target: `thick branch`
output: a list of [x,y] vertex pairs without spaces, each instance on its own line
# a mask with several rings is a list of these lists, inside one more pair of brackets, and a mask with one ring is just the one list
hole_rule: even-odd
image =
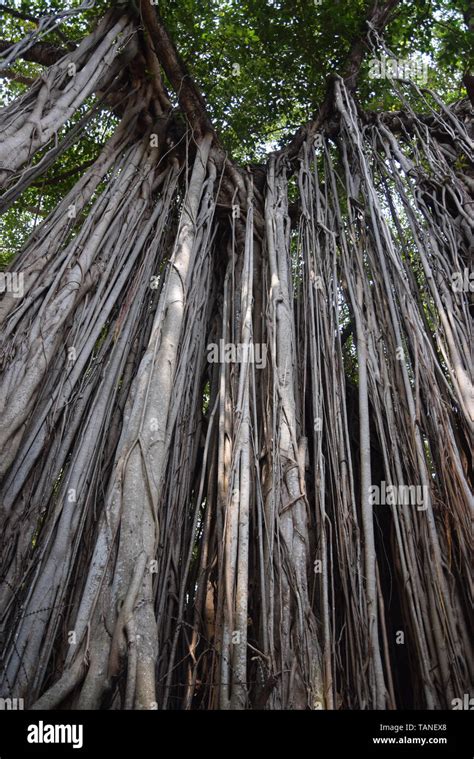
[[22,75],[16,72],[11,69],[4,69],[0,71],[0,79],[5,78],[31,87],[34,83],[35,79],[33,78]]
[[388,0],[380,6],[378,0],[374,0],[368,13],[364,26],[364,30],[360,36],[353,41],[346,63],[343,74],[342,75],[347,89],[354,91],[356,87],[358,77],[363,60],[366,48],[366,40],[371,27],[380,34],[383,31],[389,19],[391,12],[401,0]]
[[463,83],[465,87],[467,94],[472,105],[474,106],[474,76],[467,72],[463,76]]
[[177,95],[180,105],[196,135],[200,136],[210,132],[215,138],[215,131],[207,112],[206,105],[184,62],[179,55],[162,21],[148,0],[141,0],[141,14],[158,58]]
[[[393,10],[400,0],[388,0],[380,5],[378,0],[372,0],[364,24],[364,30],[352,43],[342,74],[346,87],[351,91],[355,90],[359,73],[366,49],[366,41],[371,29],[381,33],[385,27]],[[333,84],[335,78],[333,74],[329,79],[326,97],[313,119],[299,129],[280,153],[285,154],[291,159],[297,155],[303,143],[309,135],[314,134],[321,125],[327,118],[331,110],[331,105],[333,98]]]
[[16,10],[18,9],[11,8],[3,4],[0,4],[0,10],[17,19],[31,22],[38,23],[38,19],[35,17],[22,11]]
[[[27,61],[33,62],[45,66],[51,66],[67,54],[68,51],[63,48],[57,47],[46,42],[37,42],[21,54],[21,58]],[[7,40],[0,40],[0,54],[10,48],[14,43]]]

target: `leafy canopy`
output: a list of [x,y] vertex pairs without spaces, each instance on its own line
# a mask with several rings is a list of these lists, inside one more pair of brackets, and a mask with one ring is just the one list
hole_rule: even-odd
[[[176,46],[205,97],[211,117],[225,146],[234,158],[242,162],[261,161],[267,152],[281,145],[301,124],[310,119],[325,96],[328,74],[342,72],[352,40],[362,31],[366,9],[366,0],[223,0],[161,0],[157,8],[168,28]],[[449,102],[463,96],[462,79],[470,64],[474,41],[468,29],[471,14],[469,0],[404,0],[397,8],[385,34],[386,46],[399,58],[422,58],[429,66],[429,84]],[[74,170],[95,158],[113,126],[115,117],[102,111],[87,128],[78,143],[60,158],[39,183],[29,189],[20,203],[0,219],[0,266],[12,247],[18,247],[37,224],[65,194],[78,177]],[[17,41],[36,29],[35,19],[45,14],[81,6],[81,0],[17,0],[8,6],[25,15],[25,19],[14,18],[0,5],[1,36],[4,40]],[[97,0],[93,8],[68,19],[43,39],[64,48],[68,41],[76,42],[84,37],[111,4],[103,0]],[[373,110],[398,108],[385,81],[368,79],[369,62],[366,58],[361,71],[358,93],[362,106]],[[7,77],[0,79],[0,99],[4,105],[26,90],[29,85],[20,79],[34,79],[42,69],[37,64],[18,60]],[[82,111],[65,127],[65,131],[82,115]]]

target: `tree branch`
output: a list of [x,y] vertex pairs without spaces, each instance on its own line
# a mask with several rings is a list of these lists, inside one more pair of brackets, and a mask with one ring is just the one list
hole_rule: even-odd
[[40,179],[32,183],[32,186],[41,187],[45,185],[49,185],[57,183],[62,181],[84,170],[90,166],[97,160],[97,156],[78,164],[69,170],[59,174],[54,175],[46,179]]
[[16,72],[11,69],[0,69],[0,79],[5,78],[31,87],[35,80],[34,78],[25,76]]
[[158,15],[154,7],[150,5],[149,0],[141,0],[140,7],[141,15],[152,42],[157,57],[177,95],[180,105],[196,135],[200,136],[209,133],[216,137],[215,131],[207,112],[207,108],[204,100],[189,72],[184,62],[177,51],[171,38],[161,19]]
[[[388,22],[391,12],[401,0],[387,0],[380,5],[378,0],[371,0],[371,4],[365,19],[363,32],[353,41],[342,74],[345,85],[350,91],[355,92],[358,77],[365,53],[367,38],[372,28],[381,33]],[[290,140],[284,148],[276,153],[281,155],[286,154],[289,159],[294,158],[299,152],[301,146],[308,136],[315,133],[328,116],[331,110],[333,87],[335,76],[331,75],[328,81],[327,94],[322,104],[311,120],[301,127]]]
[[474,77],[468,70],[463,77],[463,83],[465,87],[467,94],[472,105],[474,106]]
[[356,87],[358,77],[365,53],[366,47],[366,42],[371,26],[377,32],[381,33],[387,24],[391,13],[401,0],[388,0],[380,5],[378,0],[373,0],[364,25],[364,29],[360,36],[353,41],[342,76],[347,89],[354,91]]
[[[37,42],[24,52],[20,57],[25,60],[45,66],[51,66],[67,54],[68,50],[58,47],[46,42]],[[0,54],[11,47],[16,43],[6,40],[0,40]]]
[[17,19],[31,22],[38,23],[38,19],[37,18],[26,13],[9,7],[3,4],[0,4],[0,11],[2,11]]

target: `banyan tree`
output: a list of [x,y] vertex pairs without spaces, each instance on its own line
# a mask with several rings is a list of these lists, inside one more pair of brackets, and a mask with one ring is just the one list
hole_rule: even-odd
[[[0,694],[39,709],[443,709],[470,690],[473,660],[469,648],[470,452],[473,406],[470,366],[470,257],[473,253],[474,193],[472,105],[462,88],[437,87],[389,64],[371,80],[368,65],[401,59],[396,46],[418,5],[392,0],[348,3],[347,36],[333,57],[324,55],[338,3],[194,2],[137,2],[30,3],[1,11],[11,38],[0,41],[4,105],[0,113],[0,208],[3,218],[0,362]],[[264,56],[265,27],[300,28],[301,40],[322,29],[321,47],[306,49],[306,61],[320,84],[311,114],[297,93],[301,123],[282,122],[278,145],[256,111],[238,150],[212,96],[221,80],[203,76],[207,57],[193,52],[190,34],[216,28],[235,11],[244,14],[235,34],[246,34],[261,14],[260,45]],[[252,83],[226,47],[222,52],[232,106]],[[430,10],[449,31],[450,2]],[[265,105],[269,124],[280,107],[277,99]],[[257,158],[244,151],[260,138],[264,147]],[[262,64],[261,81],[277,74]],[[433,69],[429,55],[421,51],[421,64]],[[458,24],[473,28],[468,10]],[[472,96],[472,76],[465,71],[464,82]]]

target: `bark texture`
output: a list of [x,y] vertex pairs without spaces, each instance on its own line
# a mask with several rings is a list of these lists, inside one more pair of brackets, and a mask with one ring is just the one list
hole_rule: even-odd
[[[263,167],[265,182],[225,157],[195,85],[188,77],[160,19],[146,3],[147,36],[137,36],[136,19],[110,13],[83,43],[52,64],[26,95],[0,112],[4,138],[0,151],[4,211],[59,153],[51,137],[88,98],[119,93],[121,122],[96,160],[83,171],[72,190],[34,232],[10,268],[25,275],[22,299],[6,292],[0,303],[0,475],[0,695],[24,698],[31,708],[198,709],[442,708],[470,688],[472,661],[468,632],[469,515],[472,504],[469,476],[469,441],[472,428],[472,387],[469,375],[469,288],[459,286],[473,251],[473,181],[464,165],[473,158],[472,114],[466,101],[448,108],[436,95],[408,83],[393,83],[402,104],[398,113],[371,115],[359,110],[353,95],[362,56],[360,39],[353,44],[345,76],[333,78],[320,113]],[[176,90],[188,124],[170,139],[171,108],[162,73]],[[378,35],[395,3],[372,8],[369,44],[384,45]],[[374,504],[372,492],[413,487],[420,498]],[[131,68],[145,64],[154,74],[130,89]],[[80,135],[80,126],[65,132],[64,149]],[[410,105],[421,96],[427,105],[422,117]]]

